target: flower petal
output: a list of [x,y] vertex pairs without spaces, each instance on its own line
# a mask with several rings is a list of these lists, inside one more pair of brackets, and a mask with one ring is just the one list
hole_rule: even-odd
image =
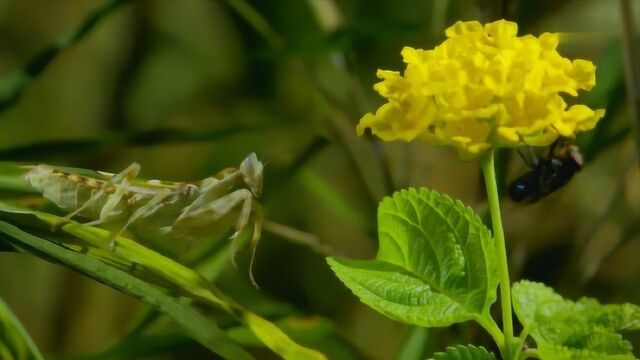
[[491,147],[528,145],[547,146],[560,136],[573,137],[577,132],[592,129],[604,114],[603,110],[593,110],[583,105],[574,105],[568,108],[562,96],[577,96],[579,90],[589,90],[595,85],[595,66],[590,61],[579,59],[572,61],[560,55],[557,50],[559,39],[558,34],[544,33],[537,37],[531,35],[517,36],[517,23],[501,20],[483,26],[478,21],[458,22],[444,31],[448,39],[430,51],[406,47],[401,50],[406,67],[405,72],[378,70],[378,77],[383,80],[373,87],[388,101],[373,114],[366,114],[356,128],[359,135],[367,128],[385,141],[398,140],[410,141],[417,139],[437,145],[448,145],[456,148],[461,157],[468,158],[480,155]]

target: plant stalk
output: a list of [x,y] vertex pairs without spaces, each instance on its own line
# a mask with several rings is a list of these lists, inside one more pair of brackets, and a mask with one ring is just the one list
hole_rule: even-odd
[[523,360],[531,358],[536,359],[540,359],[539,355],[538,354],[537,349],[527,349],[520,354],[519,360]]
[[491,316],[487,314],[487,315],[475,319],[490,335],[501,350],[504,349],[504,336],[500,329]]
[[511,360],[513,357],[512,344],[513,346],[513,329],[512,308],[510,282],[505,240],[501,216],[494,161],[494,149],[491,149],[481,160],[481,165],[484,176],[489,208],[491,216],[492,227],[498,253],[498,264],[500,280],[500,290],[504,340],[504,346],[502,350],[505,360]]
[[638,66],[639,57],[637,45],[633,4],[630,0],[620,0],[620,11],[622,30],[622,36],[626,74],[626,82],[627,94],[629,105],[629,111],[632,128],[635,134],[636,140],[636,160],[640,161],[640,70]]

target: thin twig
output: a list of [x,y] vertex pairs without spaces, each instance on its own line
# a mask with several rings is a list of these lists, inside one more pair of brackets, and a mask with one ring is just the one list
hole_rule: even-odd
[[[274,30],[260,13],[253,8],[251,4],[244,0],[225,0],[225,2],[235,11],[268,43],[271,48],[276,49],[280,48],[284,43],[283,37]],[[379,200],[369,185],[366,175],[363,172],[362,167],[358,165],[354,151],[347,143],[346,139],[342,137],[336,124],[328,120],[329,129],[335,137],[338,144],[342,146],[348,158],[364,188],[368,190],[368,198],[374,208]],[[303,70],[306,70],[317,91],[324,97],[327,102],[344,112],[347,116],[351,117],[351,112],[349,106],[341,101],[324,89],[317,78],[310,72],[305,64],[300,61],[296,61],[295,64],[299,64]]]
[[633,15],[634,13],[630,0],[620,0],[620,4],[623,44],[625,59],[627,94],[629,103],[630,116],[636,139],[636,160],[640,162],[640,76],[638,66],[640,59],[638,56]]
[[293,243],[303,245],[318,253],[325,255],[337,255],[335,249],[321,242],[319,238],[314,234],[302,231],[283,224],[270,221],[265,221],[262,228],[267,232],[277,235]]
[[266,130],[268,126],[250,127],[234,126],[229,128],[192,131],[173,128],[162,128],[136,132],[124,132],[116,131],[103,134],[99,136],[75,139],[68,139],[38,142],[0,150],[0,159],[9,160],[25,160],[40,159],[44,157],[108,149],[115,146],[134,147],[141,147],[175,143],[210,142],[241,133]]
[[266,20],[250,3],[245,0],[226,0],[224,1],[252,26],[261,37],[273,48],[279,48],[283,43],[283,39],[270,25]]
[[[353,55],[346,52],[333,51],[331,56],[335,59],[340,59],[340,61],[332,61],[333,65],[346,73],[348,78],[347,83],[351,91],[352,97],[352,102],[346,103],[332,95],[329,89],[325,89],[322,83],[317,78],[312,77],[316,87],[325,98],[331,99],[338,109],[342,109],[345,114],[351,118],[358,118],[363,114],[372,110],[366,95],[366,92],[362,83],[355,70],[357,64]],[[365,137],[371,144],[373,154],[380,167],[382,174],[382,182],[384,187],[385,193],[390,193],[397,189],[391,172],[389,159],[381,142],[368,132]],[[316,18],[319,23],[331,23],[330,18],[337,16],[341,19],[345,18],[339,12],[339,7],[332,1],[324,0],[325,7],[330,7],[333,11],[318,11],[322,8],[311,6],[312,2],[307,2],[309,3]],[[323,27],[323,30],[328,33],[335,32],[340,27],[338,25],[330,27]],[[377,203],[378,199],[374,192],[370,190],[373,206],[375,207]],[[365,177],[361,170],[360,176]],[[342,25],[343,20],[338,23]]]
[[104,18],[119,6],[131,0],[106,0],[103,4],[90,13],[74,30],[59,37],[48,47],[44,49],[31,58],[22,69],[11,75],[0,83],[0,112],[4,111],[17,102],[25,91],[37,76],[43,72],[59,54],[63,50],[71,46],[76,43],[90,32],[100,20]]
[[509,19],[509,0],[496,0],[494,3],[494,20],[507,19]]
[[[601,227],[604,222],[609,219],[611,214],[617,205],[625,198],[626,188],[624,185],[626,181],[626,176],[620,176],[615,184],[614,189],[607,203],[596,219],[592,220],[588,229],[586,238],[582,242],[574,244],[574,248],[571,252],[572,255],[568,264],[564,281],[567,285],[571,284],[575,290],[578,286],[584,286],[590,277],[590,274],[585,274],[582,269],[582,261],[586,251],[590,248],[591,244],[595,241],[597,233],[597,229]],[[629,161],[629,163],[625,164],[623,173],[626,174],[633,165],[633,161]],[[592,270],[595,273],[597,269]]]
[[[601,264],[605,264],[617,251],[622,248],[626,245],[631,241],[637,238],[640,233],[640,223],[633,222],[625,226],[620,237],[614,248],[610,249],[604,254],[601,257],[598,263],[598,270],[601,266]],[[584,285],[589,284],[594,278],[598,271],[592,271],[592,272],[583,276],[582,281]]]
[[[359,104],[360,111],[356,115],[356,119],[361,117],[365,113],[374,111],[367,96],[363,82],[358,75],[357,64],[354,54],[350,53],[341,54],[345,60],[344,70],[348,72],[349,78],[349,84],[354,95],[354,103]],[[390,159],[382,141],[367,131],[366,138],[370,143],[372,147],[373,153],[381,169],[383,178],[383,184],[386,194],[390,194],[397,189],[397,185],[391,171]],[[408,147],[407,143],[404,147]]]
[[128,100],[131,93],[130,90],[132,86],[137,79],[137,75],[143,65],[151,45],[150,36],[150,26],[148,16],[154,3],[150,2],[138,2],[132,5],[133,15],[131,22],[132,24],[130,32],[131,44],[126,54],[123,59],[115,77],[115,82],[110,108],[111,115],[107,117],[109,121],[106,126],[110,130],[123,130],[128,128],[129,122],[126,106]]
[[268,177],[265,182],[276,184],[276,190],[272,187],[262,195],[262,202],[264,203],[276,193],[284,188],[285,183],[289,180],[304,166],[322,150],[326,148],[329,142],[326,138],[318,136],[302,151],[300,153],[289,166],[281,171]]

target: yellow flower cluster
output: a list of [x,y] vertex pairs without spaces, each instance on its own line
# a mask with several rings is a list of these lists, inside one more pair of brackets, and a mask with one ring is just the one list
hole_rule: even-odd
[[565,59],[557,52],[558,34],[545,33],[536,38],[530,35],[517,37],[517,24],[502,20],[484,26],[475,21],[457,23],[446,30],[447,39],[433,50],[424,50],[405,47],[401,53],[407,66],[404,74],[394,71],[379,70],[377,76],[383,80],[373,88],[389,101],[373,113],[366,114],[357,126],[358,135],[362,135],[367,127],[384,141],[420,139],[434,144],[455,146],[463,158],[472,158],[480,155],[491,147],[528,145],[539,146],[549,145],[559,137],[573,137],[576,132],[592,129],[604,114],[604,110],[593,110],[584,105],[568,106],[560,93],[576,96],[579,89],[590,90],[595,84],[595,67],[590,61]]

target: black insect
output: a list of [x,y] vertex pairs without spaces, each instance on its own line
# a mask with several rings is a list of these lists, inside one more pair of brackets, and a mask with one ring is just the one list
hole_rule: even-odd
[[556,191],[566,184],[573,176],[577,172],[581,169],[583,162],[580,152],[577,146],[569,143],[564,139],[559,139],[550,146],[547,158],[535,159],[527,159],[520,153],[524,161],[532,169],[510,183],[508,190],[509,195],[512,200],[518,202],[534,203]]

